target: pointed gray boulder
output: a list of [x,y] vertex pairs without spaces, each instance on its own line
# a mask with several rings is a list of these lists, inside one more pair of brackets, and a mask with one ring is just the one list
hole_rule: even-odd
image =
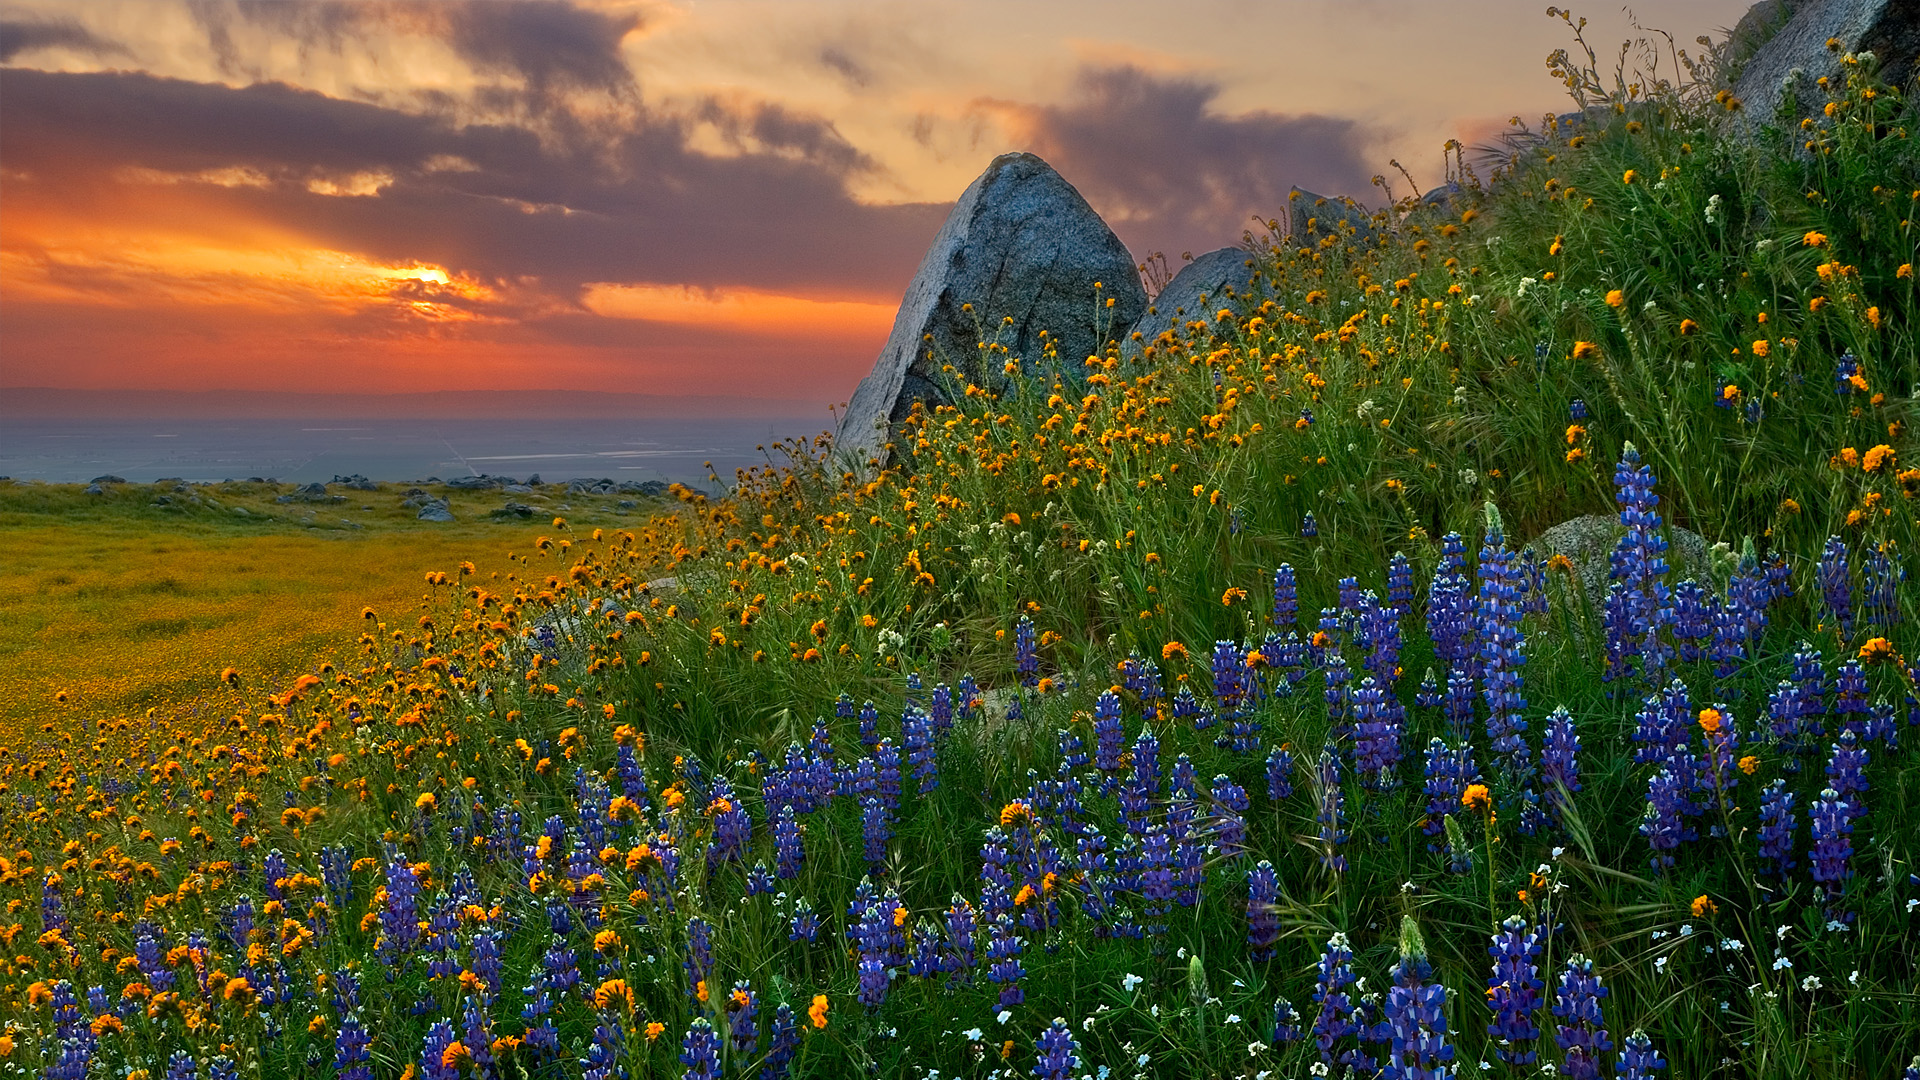
[[[1774,121],[1790,90],[1794,95],[1800,117],[1815,116],[1824,108],[1828,94],[1817,85],[1820,78],[1844,86],[1843,53],[1874,52],[1880,79],[1904,90],[1915,75],[1920,46],[1920,3],[1915,0],[1801,0],[1775,8],[1759,5],[1775,18],[1790,11],[1791,16],[1741,67],[1733,91],[1742,104],[1737,123],[1749,135]],[[1792,131],[1792,144],[1798,146],[1802,136]],[[1826,47],[1829,39],[1838,42],[1837,51]]]
[[[1046,344],[1054,344],[1060,371],[1076,377],[1084,373],[1083,361],[1132,328],[1146,304],[1133,257],[1082,196],[1041,158],[1024,152],[997,157],[963,194],[940,229],[905,294],[887,344],[853,395],[834,435],[837,454],[848,467],[861,470],[888,463],[888,446],[917,399],[931,406],[949,401],[945,387],[950,379],[995,388],[1004,385],[1003,365],[1010,356],[1023,359],[1032,371],[1045,362]],[[1004,345],[1008,352],[984,358],[978,346],[983,340]],[[952,377],[941,372],[948,363],[956,369]]]
[[1355,242],[1366,243],[1373,239],[1375,232],[1373,217],[1366,208],[1350,197],[1327,197],[1296,187],[1289,191],[1289,242],[1296,247],[1309,247],[1324,237],[1345,235],[1349,225]]
[[1160,340],[1163,333],[1179,339],[1188,323],[1198,321],[1211,325],[1218,310],[1223,307],[1237,307],[1255,288],[1256,257],[1245,249],[1229,247],[1208,252],[1187,263],[1154,298],[1123,346],[1124,355],[1133,356],[1166,343]]

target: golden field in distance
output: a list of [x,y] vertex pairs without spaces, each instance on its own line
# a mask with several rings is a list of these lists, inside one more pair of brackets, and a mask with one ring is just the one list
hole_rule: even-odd
[[[216,722],[329,660],[354,655],[368,606],[395,627],[412,623],[433,601],[424,576],[472,561],[480,578],[513,573],[509,553],[527,554],[558,515],[584,526],[633,527],[671,503],[628,496],[578,494],[556,484],[528,496],[424,486],[429,495],[448,499],[455,523],[424,522],[403,500],[413,484],[381,484],[376,492],[330,488],[346,502],[278,503],[295,486],[240,482],[176,489],[173,483],[111,485],[103,495],[86,495],[83,485],[0,483],[0,710],[0,738],[11,741],[51,731],[77,731],[82,722],[157,715],[183,720],[199,715]],[[535,508],[532,518],[490,516],[509,499]],[[238,690],[221,679],[228,667],[238,675]]]

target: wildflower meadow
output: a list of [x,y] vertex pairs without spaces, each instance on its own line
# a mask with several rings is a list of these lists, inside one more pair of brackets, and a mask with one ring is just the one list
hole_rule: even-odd
[[[531,549],[429,573],[425,609],[365,610],[360,638],[286,683],[231,676],[229,707],[194,717],[39,709],[1,748],[0,1076],[174,1080],[736,1077],[1920,1077],[1920,585],[1908,580],[1920,534],[1915,255],[1920,182],[1912,100],[1853,55],[1827,97],[1745,139],[1710,59],[1605,79],[1574,50],[1553,60],[1579,111],[1516,130],[1496,162],[1453,147],[1451,201],[1395,200],[1359,226],[1249,234],[1254,289],[1211,299],[1174,332],[1091,356],[1013,355],[980,327],[991,385],[952,375],[951,401],[911,415],[886,460],[846,461],[825,438],[786,443],[782,461],[626,530],[553,522]],[[1538,541],[1549,525],[1603,514],[1602,587]],[[1682,558],[1680,528],[1703,537],[1704,556]]]

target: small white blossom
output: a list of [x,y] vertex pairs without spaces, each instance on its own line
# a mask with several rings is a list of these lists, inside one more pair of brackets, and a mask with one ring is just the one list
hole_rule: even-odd
[[1772,966],[1774,971],[1792,969],[1792,961],[1786,955],[1782,954],[1776,958]]
[[1801,980],[1800,986],[1803,991],[1813,991],[1822,988],[1823,984],[1821,979],[1816,975],[1809,975]]
[[1242,1022],[1242,1018],[1237,1014],[1231,1014],[1224,1020],[1228,1024],[1238,1024]]
[[1138,986],[1144,982],[1144,978],[1133,973],[1127,973],[1121,981],[1124,992],[1132,993]]
[[1268,1048],[1267,1044],[1257,1041],[1253,1041],[1248,1044],[1247,1049],[1249,1056],[1256,1056],[1261,1053],[1265,1052]]
[[976,1042],[982,1040],[984,1033],[980,1027],[974,1027],[961,1032],[962,1036],[970,1041]]
[[996,1018],[997,1022],[1003,1025],[1011,1018],[1011,1011],[1004,1009],[997,1014]]

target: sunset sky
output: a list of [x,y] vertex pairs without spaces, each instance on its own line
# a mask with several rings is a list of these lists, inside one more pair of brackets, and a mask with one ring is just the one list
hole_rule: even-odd
[[[1280,215],[1289,186],[1378,197],[1367,181],[1397,156],[1424,187],[1442,180],[1441,142],[1488,140],[1516,113],[1532,120],[1570,107],[1541,61],[1570,37],[1534,0],[1219,0],[1211,3],[857,2],[853,0],[483,0],[467,3],[233,3],[228,0],[0,0],[0,386],[373,393],[531,388],[781,398],[803,413],[846,398],[884,340],[899,296],[951,202],[996,153],[1025,148],[1042,154],[1103,214],[1135,254],[1199,252],[1236,241],[1253,214]],[[1659,0],[1643,16],[1685,45],[1734,24],[1746,0]],[[1590,11],[1589,39],[1609,50],[1632,31],[1618,8]]]

